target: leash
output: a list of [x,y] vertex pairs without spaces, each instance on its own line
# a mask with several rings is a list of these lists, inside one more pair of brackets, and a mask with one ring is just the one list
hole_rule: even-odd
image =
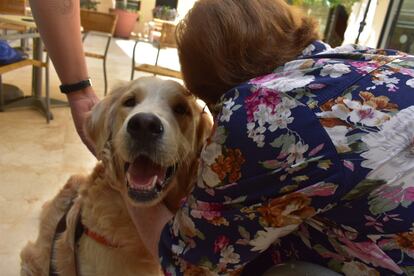
[[87,228],[86,226],[82,225],[82,226],[84,230],[84,234],[98,243],[111,248],[120,248],[120,246],[115,244],[111,242],[103,236]]
[[[74,203],[74,199],[73,201],[72,199],[68,207],[63,216],[60,220],[56,228],[54,236],[52,243],[50,258],[49,271],[49,276],[59,276],[58,272],[57,272],[55,267],[53,265],[54,250],[55,246],[58,236],[62,234],[66,230],[67,226],[66,221],[67,215]],[[76,267],[78,268],[76,254],[76,245],[79,240],[84,232],[84,228],[81,222],[81,220],[80,216],[78,216],[75,230],[74,245],[74,249],[75,255],[74,255]]]

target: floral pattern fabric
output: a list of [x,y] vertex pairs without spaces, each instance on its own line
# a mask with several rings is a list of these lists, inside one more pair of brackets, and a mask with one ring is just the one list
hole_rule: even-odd
[[414,57],[397,51],[372,49],[354,45],[332,48],[317,40],[304,50],[303,55],[268,74],[251,80],[236,87],[223,95],[213,134],[202,151],[198,179],[195,188],[174,218],[163,230],[159,247],[162,264],[166,275],[259,275],[272,266],[293,259],[320,264],[345,275],[414,275]]

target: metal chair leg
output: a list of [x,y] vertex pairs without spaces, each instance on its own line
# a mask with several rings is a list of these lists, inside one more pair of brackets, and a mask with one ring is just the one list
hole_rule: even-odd
[[133,50],[132,61],[131,72],[131,76],[130,80],[133,80],[134,79],[135,67],[135,63],[136,49],[139,41],[137,40],[134,45]]
[[45,69],[45,99],[46,101],[47,123],[50,123],[50,119],[51,121],[52,119],[50,108],[50,87],[49,82],[50,84],[49,71],[49,57],[47,54],[46,58]]
[[82,36],[82,42],[84,42],[89,33],[88,32],[84,32]]
[[161,46],[162,45],[158,44],[157,56],[156,57],[155,66],[158,66],[158,61],[160,53],[161,47]]
[[4,110],[4,95],[2,79],[2,75],[0,75],[0,112],[3,112]]
[[104,79],[104,96],[108,95],[107,94],[107,85],[108,87],[107,81],[106,66],[106,56],[105,56],[103,61],[103,65]]
[[107,78],[107,73],[106,64],[107,56],[110,45],[112,38],[113,37],[109,37],[106,44],[104,55],[103,63],[104,79],[104,96],[108,95],[107,94],[108,87]]
[[[158,48],[155,64],[155,66],[158,66],[158,61],[160,53],[161,48],[161,44],[159,42],[158,47]],[[156,76],[156,73],[154,73],[154,76]]]

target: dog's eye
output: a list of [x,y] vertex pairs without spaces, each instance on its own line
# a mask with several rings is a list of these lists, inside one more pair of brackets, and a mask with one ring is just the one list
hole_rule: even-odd
[[136,101],[135,98],[130,98],[128,99],[123,102],[123,106],[128,107],[134,107],[136,105]]
[[173,109],[176,114],[180,115],[184,115],[184,114],[188,113],[188,109],[187,106],[186,106],[182,104],[177,104]]

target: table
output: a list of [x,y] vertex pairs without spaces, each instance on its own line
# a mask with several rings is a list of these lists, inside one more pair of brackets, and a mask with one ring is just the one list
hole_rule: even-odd
[[[0,35],[0,39],[7,40],[13,40],[29,38],[33,38],[33,59],[41,61],[43,60],[43,45],[35,23],[32,17],[27,16],[11,15],[0,14],[0,22],[24,26],[26,30],[24,33],[9,34],[5,35]],[[32,92],[31,96],[20,97],[6,104],[7,107],[28,107],[26,106],[36,107],[40,111],[48,118],[53,119],[53,114],[48,110],[46,100],[42,95],[42,67],[33,67],[32,80]],[[67,102],[51,99],[51,104],[56,105],[63,105],[67,106]]]

